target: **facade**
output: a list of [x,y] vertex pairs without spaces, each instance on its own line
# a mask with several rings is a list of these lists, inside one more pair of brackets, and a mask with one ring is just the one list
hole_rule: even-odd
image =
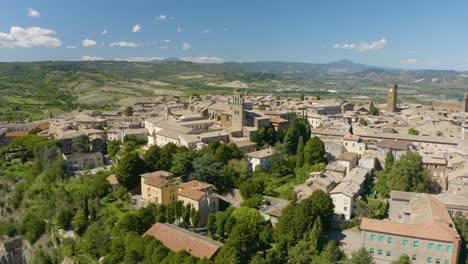
[[266,148],[268,149],[265,149],[245,154],[246,158],[246,159],[249,164],[249,170],[253,172],[256,168],[256,166],[261,165],[264,169],[269,169],[272,159],[274,152],[271,148]]
[[342,142],[347,152],[352,152],[356,153],[360,155],[366,150],[366,143],[361,139],[357,136],[351,135],[350,134],[343,137]]
[[65,164],[69,172],[77,171],[81,171],[85,169],[93,169],[101,166],[104,165],[104,158],[102,153],[100,152],[95,152],[91,153],[87,153],[67,154],[62,154],[65,161]]
[[397,110],[397,99],[398,85],[394,84],[390,84],[388,85],[387,102],[387,112],[396,112]]
[[143,201],[145,205],[148,205],[149,203],[162,204],[166,205],[171,203],[177,201],[178,188],[176,184],[173,180],[173,174],[169,172],[165,171],[154,171],[156,172],[146,173],[141,175],[141,196]]
[[207,222],[209,214],[219,211],[219,199],[212,195],[213,185],[195,180],[189,182],[181,184],[177,187],[179,188],[178,195],[178,200],[183,202],[184,205],[190,204],[191,208],[195,208],[200,214],[200,219],[199,226],[205,226]]

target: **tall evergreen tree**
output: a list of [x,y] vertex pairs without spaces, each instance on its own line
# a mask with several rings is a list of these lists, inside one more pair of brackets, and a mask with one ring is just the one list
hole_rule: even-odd
[[301,168],[303,166],[304,162],[304,143],[303,136],[300,136],[299,138],[297,151],[296,158],[296,166],[297,168]]
[[87,195],[85,195],[84,198],[84,208],[83,208],[85,219],[88,219],[89,217],[88,199]]
[[385,169],[384,167],[385,172],[389,172],[391,168],[393,165],[395,159],[393,153],[392,149],[390,149],[387,154],[385,160]]
[[304,151],[304,162],[307,164],[314,165],[320,163],[327,163],[325,147],[324,143],[316,136],[315,136],[309,140],[306,145]]

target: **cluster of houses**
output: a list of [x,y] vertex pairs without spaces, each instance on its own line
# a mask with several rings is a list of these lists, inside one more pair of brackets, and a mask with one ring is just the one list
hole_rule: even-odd
[[[441,194],[433,195],[392,192],[390,200],[390,217],[386,220],[362,219],[362,244],[370,249],[375,258],[385,262],[405,253],[411,257],[414,263],[455,263],[459,248],[459,239],[450,216],[468,217],[468,111],[456,112],[434,106],[396,104],[396,86],[390,86],[389,91],[389,102],[385,105],[376,105],[367,98],[358,98],[352,102],[342,102],[334,100],[319,100],[308,95],[303,99],[274,96],[248,96],[237,93],[233,96],[191,96],[187,102],[181,102],[180,97],[155,103],[133,106],[133,116],[126,116],[123,111],[94,111],[86,110],[67,113],[53,119],[27,123],[6,123],[0,125],[0,143],[4,146],[17,137],[26,135],[32,131],[60,142],[60,150],[70,171],[78,171],[95,168],[107,164],[104,154],[108,141],[124,141],[131,136],[147,147],[154,145],[163,146],[169,143],[199,150],[214,140],[227,143],[232,142],[244,153],[251,172],[259,166],[269,169],[274,153],[270,146],[257,151],[257,144],[251,141],[262,127],[273,128],[278,138],[282,139],[289,126],[288,118],[294,115],[302,116],[308,120],[312,128],[312,136],[319,136],[324,143],[329,163],[324,172],[312,172],[306,182],[294,187],[298,201],[304,199],[319,189],[329,193],[335,204],[335,220],[350,220],[356,211],[355,201],[367,191],[375,170],[383,169],[386,155],[391,151],[396,161],[409,152],[418,152],[423,158],[423,164],[439,184]],[[181,201],[200,211],[200,225],[205,225],[209,213],[219,210],[220,196],[213,192],[212,184],[195,181],[178,184],[171,173],[163,171],[141,174],[141,194],[144,203],[168,204],[175,201]],[[195,256],[212,257],[220,247],[219,243],[166,224],[157,224],[147,232],[162,241],[165,245],[174,250],[182,248]],[[289,202],[279,199],[259,211],[264,218],[275,224],[281,216],[281,211]],[[90,144],[89,152],[76,151],[73,140],[82,136],[88,136]],[[423,232],[426,227],[439,230],[436,235]],[[114,176],[110,176],[109,180],[114,188],[119,185]],[[207,244],[206,250],[197,249],[196,244]],[[417,129],[417,133],[408,133],[411,128]],[[409,225],[414,225],[415,230],[410,230]],[[408,229],[408,234],[399,231]],[[425,211],[420,208],[431,208]]]

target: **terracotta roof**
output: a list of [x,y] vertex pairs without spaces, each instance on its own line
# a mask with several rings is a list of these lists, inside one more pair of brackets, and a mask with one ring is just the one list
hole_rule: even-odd
[[115,174],[111,174],[113,175],[109,175],[107,178],[107,182],[108,180],[109,184],[114,185],[119,184],[119,183],[117,179]]
[[288,121],[288,120],[278,117],[272,117],[271,119],[270,117],[270,122],[275,123],[287,123]]
[[351,134],[348,134],[344,136],[343,139],[343,140],[350,141],[359,141],[359,137],[357,136],[355,136]]
[[158,177],[149,177],[144,180],[145,185],[146,184],[155,187],[160,188],[167,184],[171,183],[170,182],[169,180]]
[[361,230],[372,231],[382,233],[392,234],[404,236],[409,237],[413,237],[425,239],[452,242],[459,239],[459,236],[454,226],[450,228],[447,224],[434,222],[425,224],[404,224],[392,222],[373,219],[366,218],[362,218],[360,228]]
[[182,250],[186,251],[194,257],[211,259],[223,245],[223,244],[187,230],[163,223],[157,223],[144,233],[148,235],[152,236],[158,240],[172,251],[177,252]]
[[29,134],[29,131],[19,131],[15,132],[9,132],[5,134],[5,137],[18,137],[25,136]]
[[173,174],[167,171],[161,170],[157,171],[156,171],[143,174],[140,176],[145,178],[152,177],[158,177],[169,178],[173,176]]
[[37,126],[37,128],[41,130],[45,130],[49,129],[49,123],[44,123]]
[[198,201],[205,195],[205,192],[190,188],[189,186],[188,188],[186,188],[180,189],[178,194],[179,196],[183,196],[189,198],[193,200]]
[[196,180],[193,180],[188,182],[180,184],[179,187],[185,189],[185,188],[189,188],[197,190],[201,190],[203,191],[214,186],[214,185],[204,182]]

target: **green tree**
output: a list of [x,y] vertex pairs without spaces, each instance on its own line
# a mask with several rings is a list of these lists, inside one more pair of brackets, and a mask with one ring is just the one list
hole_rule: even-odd
[[374,262],[372,257],[366,248],[363,247],[353,252],[350,259],[345,263],[349,264],[372,264],[376,263]]
[[106,228],[97,222],[93,222],[95,223],[90,224],[83,236],[83,239],[80,246],[84,253],[93,255],[97,260],[102,256],[106,255],[110,250],[110,246],[111,242],[110,235]]
[[317,218],[321,218],[321,223],[325,224],[322,228],[327,229],[332,218],[334,205],[329,195],[322,191],[319,190],[314,192],[311,196],[303,200],[299,203],[295,202],[291,203],[283,209],[281,218],[279,220],[276,226],[275,235],[277,241],[283,241],[288,247],[293,246],[308,232],[312,229]]
[[385,160],[385,166],[384,171],[388,173],[393,165],[393,164],[395,160],[392,149],[390,149],[387,153]]
[[129,106],[125,108],[124,113],[126,116],[133,116],[134,111],[133,107]]
[[153,145],[146,151],[143,157],[144,162],[146,166],[147,170],[152,171],[156,171],[160,169],[159,166],[159,161],[161,157],[161,149],[159,146],[155,145]]
[[115,156],[120,149],[121,142],[120,144],[120,142],[116,140],[111,140],[113,141],[108,142],[107,147],[107,152],[111,157],[115,157]]
[[304,137],[303,138],[304,142],[307,142],[310,138],[311,131],[310,129],[310,125],[307,120],[308,119],[303,118],[294,117],[291,121],[288,129],[285,135],[283,144],[287,153],[290,154],[294,154],[296,153],[300,135]]
[[193,160],[193,170],[190,175],[189,179],[193,179],[202,181],[214,184],[219,191],[223,191],[226,188],[232,186],[232,183],[227,181],[227,180],[224,176],[224,167],[223,163],[215,160],[211,155],[206,154]]
[[314,263],[323,263],[336,264],[341,263],[341,261],[344,257],[343,253],[336,244],[336,242],[330,239],[320,254],[319,258],[315,259]]
[[425,193],[429,192],[431,177],[427,169],[423,167],[422,158],[418,153],[411,152],[400,157],[400,159],[396,161],[388,172],[382,172],[377,173],[377,181],[374,187],[376,191],[380,193],[384,197],[388,197],[391,190],[410,192],[418,192]]
[[370,111],[371,115],[376,116],[380,115],[380,112],[378,108],[374,106],[373,105],[370,109]]
[[129,153],[134,151],[138,148],[138,144],[134,141],[126,141],[123,145],[122,149],[125,153]]
[[304,164],[304,141],[303,136],[300,136],[299,138],[297,150],[296,159],[296,168],[301,168]]
[[140,176],[144,171],[144,164],[143,160],[139,156],[139,154],[135,152],[131,152],[124,155],[119,162],[115,171],[117,179],[118,179],[119,183],[127,187],[127,188],[131,189],[138,185],[138,183],[140,180]]
[[412,264],[412,263],[411,259],[407,256],[406,255],[402,255],[399,259],[391,262],[391,264]]
[[200,219],[200,215],[198,211],[194,208],[192,208],[190,212],[190,220],[192,224],[193,227],[197,227],[199,223]]
[[86,229],[88,223],[83,210],[81,209],[79,210],[78,210],[74,217],[72,221],[73,228],[75,233],[76,233],[81,236]]
[[79,153],[84,153],[89,151],[91,146],[89,138],[87,135],[81,135],[72,139],[72,144],[73,150]]
[[419,135],[420,133],[417,129],[413,128],[409,128],[408,130],[408,134],[411,135]]
[[367,126],[368,124],[367,120],[361,117],[360,119],[359,117],[359,125],[362,126]]
[[159,160],[158,167],[162,170],[164,170],[169,171],[171,168],[173,160],[173,155],[176,153],[178,149],[176,145],[172,143],[168,143],[161,148],[161,155]]
[[171,172],[180,177],[183,181],[187,181],[188,177],[189,179],[190,174],[193,170],[193,161],[198,157],[198,153],[194,151],[181,151],[183,152],[178,152],[173,155],[172,160]]
[[305,163],[312,165],[314,165],[320,163],[328,163],[326,156],[325,146],[323,142],[316,136],[315,136],[309,140],[306,145],[304,151]]
[[64,229],[68,228],[68,227],[71,223],[72,220],[74,216],[74,214],[72,210],[68,208],[62,208],[64,209],[60,209],[57,218],[57,222],[60,227]]

